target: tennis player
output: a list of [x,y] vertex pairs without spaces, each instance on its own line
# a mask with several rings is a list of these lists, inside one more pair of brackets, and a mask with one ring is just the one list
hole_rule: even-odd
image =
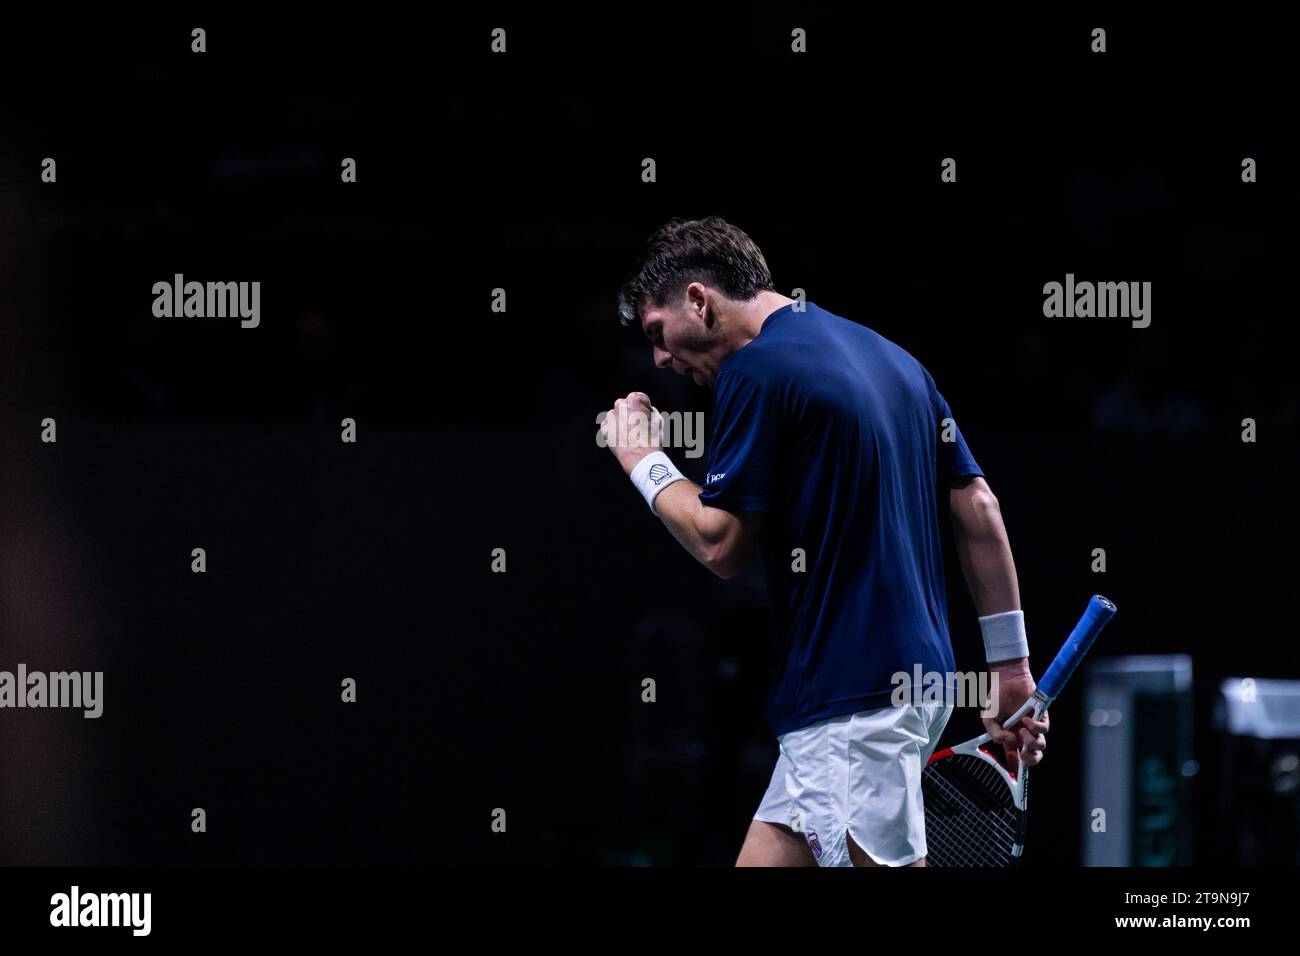
[[[719,217],[668,222],[646,243],[619,294],[622,323],[639,324],[652,344],[654,362],[715,391],[705,486],[685,479],[659,443],[658,411],[641,391],[617,400],[601,422],[602,436],[651,509],[689,553],[723,579],[737,575],[760,550],[773,605],[773,674],[764,714],[780,745],[776,767],[737,858],[737,865],[924,865],[926,849],[921,775],[951,714],[951,701],[892,706],[896,673],[955,673],[948,628],[939,520],[945,510],[952,521],[960,564],[978,612],[990,668],[998,673],[999,719],[1009,717],[1034,691],[1015,568],[999,506],[929,373],[911,354],[864,326],[776,292],[762,252],[747,234]],[[993,716],[983,720],[1012,767],[1037,764],[1045,752],[1047,714],[1004,731]]]

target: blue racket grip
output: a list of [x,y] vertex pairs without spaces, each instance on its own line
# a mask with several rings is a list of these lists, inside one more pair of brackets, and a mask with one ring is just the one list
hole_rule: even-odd
[[1102,629],[1116,613],[1117,607],[1104,596],[1093,595],[1086,610],[1037,686],[1035,695],[1040,695],[1050,702],[1055,699],[1087,652]]

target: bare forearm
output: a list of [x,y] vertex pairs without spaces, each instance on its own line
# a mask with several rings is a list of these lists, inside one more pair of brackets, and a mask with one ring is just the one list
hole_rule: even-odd
[[637,484],[638,489],[678,542],[695,558],[720,577],[729,578],[738,574],[755,551],[763,523],[763,511],[732,512],[705,504],[699,498],[703,488],[681,475],[656,442],[662,432],[662,418],[643,392],[632,392],[625,398],[616,400],[612,409],[598,416],[598,441],[611,450],[626,474]]
[[721,541],[719,528],[714,527],[706,518],[707,507],[698,498],[702,488],[688,479],[674,482],[660,492],[655,500],[655,508],[661,520],[676,540],[694,557],[711,570],[716,570],[716,562]]

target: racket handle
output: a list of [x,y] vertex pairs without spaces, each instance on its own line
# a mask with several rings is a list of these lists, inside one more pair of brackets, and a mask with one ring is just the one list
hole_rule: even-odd
[[1037,686],[1036,696],[1041,696],[1046,704],[1050,704],[1058,695],[1103,628],[1116,613],[1116,606],[1105,597],[1094,595],[1084,613]]

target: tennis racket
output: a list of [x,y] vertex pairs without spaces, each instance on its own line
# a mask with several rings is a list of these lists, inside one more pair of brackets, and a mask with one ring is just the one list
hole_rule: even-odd
[[[922,783],[926,825],[927,864],[933,866],[999,867],[1016,864],[1023,850],[1027,816],[1029,768],[1021,763],[1018,776],[1011,775],[982,745],[992,740],[988,733],[932,754],[923,774]],[[1002,726],[1008,729],[1028,713],[1038,720],[1063,687],[1100,632],[1117,611],[1115,605],[1103,596],[1095,595],[1031,696]]]

